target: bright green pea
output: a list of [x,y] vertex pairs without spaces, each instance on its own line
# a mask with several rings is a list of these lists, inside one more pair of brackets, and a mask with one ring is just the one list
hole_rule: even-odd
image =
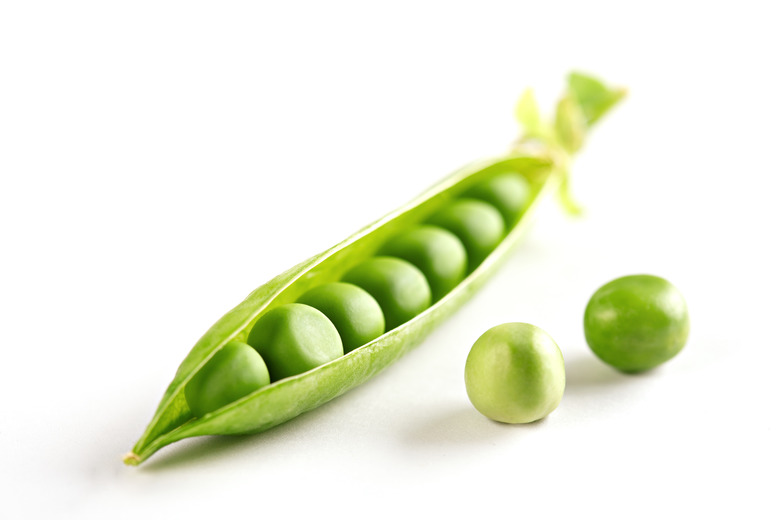
[[310,306],[297,303],[277,306],[261,316],[252,329],[247,342],[261,354],[268,367],[271,378],[274,381],[302,373],[342,356],[344,352],[339,334],[332,322],[320,311]]
[[442,227],[452,232],[461,240],[465,247],[469,262],[469,269],[473,270],[494,250],[504,237],[505,227],[503,218],[497,209],[484,201],[463,198],[456,200],[435,214],[430,219],[428,223]]
[[411,319],[430,306],[431,302],[431,291],[424,274],[416,267],[407,261],[398,258],[377,256],[369,259],[353,268],[344,275],[343,281],[354,284],[364,289],[374,297],[382,309],[388,331]]
[[528,423],[544,418],[556,408],[561,400],[565,385],[564,361],[560,350],[552,338],[542,329],[526,323],[506,323],[489,329],[474,344],[466,360],[465,380],[468,397],[478,411],[492,420],[508,423]]
[[250,345],[237,341],[231,341],[225,345],[211,357],[208,361],[191,379],[185,387],[185,398],[190,409],[195,417],[201,417],[207,413],[214,411],[270,383],[269,372],[262,358]]
[[624,372],[639,372],[653,368],[669,360],[679,353],[686,343],[689,331],[689,316],[686,302],[678,289],[665,279],[650,275],[632,275],[616,279],[599,288],[591,298],[586,308],[584,318],[584,329],[587,342],[593,352],[606,363]]
[[298,302],[308,305],[317,309],[327,316],[335,326],[338,331],[342,341],[345,353],[353,350],[373,340],[385,332],[385,323],[383,313],[378,303],[367,291],[353,284],[336,282],[320,285],[308,291],[299,298]]
[[507,227],[512,227],[527,206],[531,197],[531,188],[527,179],[521,174],[514,172],[506,172],[498,175],[482,183],[476,185],[466,192],[466,197],[482,200],[494,206],[502,215]]
[[467,267],[467,254],[462,242],[451,232],[436,226],[423,225],[398,235],[385,244],[380,250],[380,254],[397,257],[406,260],[414,265],[422,271],[429,283],[434,301],[439,299],[451,290],[464,279]]

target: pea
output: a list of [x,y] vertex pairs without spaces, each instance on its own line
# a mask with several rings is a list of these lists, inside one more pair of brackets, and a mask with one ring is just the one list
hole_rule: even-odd
[[514,224],[527,206],[531,198],[531,188],[529,183],[523,175],[515,172],[506,172],[498,175],[473,187],[466,193],[466,197],[482,200],[496,207],[504,218],[505,224],[509,227]]
[[484,201],[472,199],[457,199],[430,218],[429,223],[442,227],[452,232],[461,240],[465,247],[469,262],[469,270],[473,270],[493,251],[503,238],[505,231],[505,227],[503,218],[497,209]]
[[310,306],[298,303],[292,303],[273,308],[261,317],[256,323],[249,334],[248,343],[262,355],[266,362],[272,380],[274,381],[302,373],[335,359],[343,355],[343,347],[337,330],[331,321],[320,311]]
[[678,289],[665,279],[650,275],[632,275],[615,279],[598,289],[587,304],[584,317],[584,327],[586,340],[592,351],[604,362],[624,372],[639,372],[651,369],[669,360],[679,353],[686,343],[689,331],[689,316],[686,302]]
[[467,358],[465,372],[465,380],[468,397],[478,411],[492,420],[508,423],[529,423],[545,417],[557,407],[562,397],[565,385],[565,374],[563,356],[553,339],[542,329],[526,323],[506,323],[489,329],[474,344]]
[[270,383],[269,372],[261,356],[250,346],[244,343],[236,341],[231,341],[218,350],[207,362],[190,380],[186,386],[184,391],[187,404],[195,417],[199,417],[218,409]]
[[369,259],[353,268],[344,275],[343,281],[354,284],[364,289],[374,297],[379,304],[384,314],[387,330],[391,330],[411,319],[430,306],[431,302],[431,291],[428,283],[423,273],[416,267],[407,261],[398,258],[378,256]]
[[365,290],[355,285],[337,282],[320,285],[308,291],[299,298],[299,302],[315,308],[325,314],[335,326],[341,338],[345,353],[363,345],[382,335],[385,331],[385,323],[383,313],[377,301]]
[[421,270],[430,285],[433,301],[438,300],[451,290],[464,279],[467,267],[467,254],[462,242],[451,232],[436,226],[424,225],[398,235],[385,244],[380,251],[381,254],[401,258],[411,263]]

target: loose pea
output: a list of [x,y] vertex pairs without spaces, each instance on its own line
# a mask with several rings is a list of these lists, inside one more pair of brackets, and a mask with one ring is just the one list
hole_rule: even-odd
[[669,360],[679,353],[686,343],[689,331],[689,316],[686,302],[678,289],[665,279],[650,275],[632,275],[616,279],[599,288],[591,298],[585,310],[584,325],[586,340],[592,351],[607,364],[626,372],[639,372],[653,368]]
[[553,339],[542,329],[526,323],[506,323],[489,329],[474,344],[466,360],[465,380],[468,397],[477,410],[489,418],[504,423],[529,423],[545,417],[557,407],[562,397],[565,385],[565,374],[563,356]]
[[274,381],[302,373],[335,359],[343,355],[343,347],[337,330],[331,321],[320,311],[310,306],[297,303],[292,303],[273,308],[261,317],[256,323],[249,334],[248,343],[262,355],[268,367],[271,378]]
[[531,197],[531,188],[526,178],[521,174],[514,172],[506,172],[498,175],[473,187],[466,193],[466,197],[482,200],[491,204],[501,212],[507,227],[513,226],[527,205]]
[[465,276],[467,267],[467,258],[466,251],[461,241],[451,232],[436,226],[423,225],[398,235],[385,244],[380,251],[380,254],[397,257],[408,261],[421,270],[429,283],[434,301],[439,299],[461,282]]
[[503,218],[497,209],[484,201],[463,198],[456,200],[432,216],[429,223],[435,225],[440,226],[452,232],[461,240],[465,247],[469,262],[469,269],[473,270],[492,252],[502,239],[505,231],[505,227]]
[[385,332],[385,323],[382,311],[376,300],[365,290],[355,285],[347,283],[328,283],[316,287],[308,291],[299,298],[299,302],[308,305],[317,309],[327,316],[335,326],[341,338],[345,353],[353,350],[373,340]]
[[428,283],[423,273],[416,267],[407,261],[398,258],[378,256],[369,259],[353,268],[344,275],[343,281],[354,284],[364,289],[374,297],[379,304],[384,314],[387,330],[391,330],[411,319],[430,306],[431,302],[431,291]]
[[191,379],[185,387],[185,398],[190,409],[195,417],[201,417],[207,413],[214,411],[270,383],[269,372],[261,356],[249,345],[236,341],[231,341],[223,346]]

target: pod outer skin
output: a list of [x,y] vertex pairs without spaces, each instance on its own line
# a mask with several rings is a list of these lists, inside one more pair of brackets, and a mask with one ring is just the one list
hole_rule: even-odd
[[[555,192],[562,180],[551,157],[537,150],[525,150],[503,157],[475,162],[462,168],[409,202],[327,250],[281,273],[256,289],[208,329],[181,363],[144,431],[129,453],[122,458],[127,465],[138,465],[165,446],[183,439],[197,436],[259,433],[315,408],[366,381],[408,352],[474,294],[507,257],[507,253],[523,237],[542,199]],[[450,204],[466,185],[470,187],[496,172],[508,169],[521,172],[533,183],[534,191],[531,203],[507,236],[485,260],[448,294],[413,319],[343,356],[309,371],[277,381],[200,418],[194,418],[185,400],[184,389],[191,378],[221,348],[231,340],[245,341],[256,321],[277,306],[296,301],[306,291],[318,285],[338,281],[343,275],[342,264],[352,258],[372,255],[386,242],[410,224],[422,225],[432,213]]]
[[380,250],[380,255],[394,256],[408,261],[421,270],[430,284],[433,300],[438,300],[460,283],[466,275],[468,261],[465,247],[458,237],[448,230],[437,226],[423,225],[401,234],[387,242]]
[[495,207],[481,200],[462,198],[454,201],[448,206],[432,216],[428,223],[445,228],[455,234],[463,243],[467,252],[469,264],[469,270],[475,269],[496,247],[501,241],[505,234],[505,227],[504,220],[501,214]]
[[343,355],[343,347],[337,330],[331,321],[319,310],[304,304],[292,303],[273,308],[258,320],[249,335],[247,343],[259,352],[267,364],[272,382],[302,373],[333,360]]
[[354,284],[364,289],[376,299],[383,311],[387,330],[391,330],[415,317],[430,306],[432,297],[430,287],[424,275],[417,267],[405,260],[392,257],[377,256],[369,259],[358,265],[345,274],[342,281]]
[[478,411],[492,420],[507,423],[528,423],[544,418],[556,408],[562,399],[565,386],[565,371],[562,353],[552,338],[542,329],[526,323],[507,323],[488,329],[474,344],[467,358],[465,373],[465,380],[468,397]]
[[299,298],[298,302],[315,308],[325,314],[335,326],[341,338],[345,354],[373,340],[385,332],[385,322],[382,310],[378,302],[365,290],[355,285],[341,282],[322,284],[310,290]]
[[681,351],[688,338],[690,323],[687,305],[681,292],[667,280],[656,276],[643,274],[622,277],[605,284],[594,293],[587,305],[584,315],[584,326],[586,341],[596,356],[606,363],[622,371],[631,373],[649,370],[671,359]]
[[267,367],[262,358],[250,345],[237,341],[233,341],[228,343],[216,353],[189,382],[185,388],[185,396],[189,407],[195,417],[201,417],[207,413],[214,411],[270,383],[270,377]]
[[529,203],[531,198],[531,188],[526,178],[515,172],[506,172],[477,185],[467,192],[466,197],[482,200],[494,206],[503,216],[508,228],[515,223]]

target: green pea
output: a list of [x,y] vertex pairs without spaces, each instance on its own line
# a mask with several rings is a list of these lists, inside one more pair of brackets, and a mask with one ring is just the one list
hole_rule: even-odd
[[249,334],[248,343],[262,355],[268,367],[271,378],[274,381],[302,373],[335,359],[343,355],[343,349],[340,337],[334,325],[322,312],[310,306],[296,303],[275,307],[259,318]]
[[416,267],[407,261],[398,258],[377,256],[369,259],[353,268],[344,275],[343,281],[354,284],[364,289],[374,297],[379,304],[384,314],[387,330],[391,330],[411,319],[430,306],[431,302],[431,291],[428,283],[423,273]]
[[380,250],[380,254],[397,257],[408,261],[422,271],[429,283],[434,301],[439,299],[451,290],[464,279],[467,267],[467,254],[462,242],[451,232],[439,227],[424,225],[403,233],[390,240]]
[[308,291],[299,298],[299,302],[308,305],[317,309],[327,316],[335,326],[341,338],[345,353],[363,345],[382,335],[385,331],[384,315],[377,301],[365,290],[355,285],[347,283],[328,283],[316,287]]
[[632,275],[616,279],[599,288],[591,298],[585,310],[584,325],[586,340],[591,349],[602,361],[624,372],[638,372],[651,369],[671,359],[681,351],[687,341],[689,330],[689,316],[686,302],[678,289],[665,279],[650,275]]
[[492,420],[508,423],[529,423],[543,418],[553,411],[561,401],[565,385],[564,361],[560,350],[552,338],[542,329],[526,323],[506,323],[489,329],[474,344],[466,360],[465,380],[468,397],[478,411]]
[[497,209],[484,201],[472,199],[457,199],[430,218],[429,223],[442,227],[452,232],[461,240],[465,247],[469,262],[469,269],[473,270],[492,252],[504,237],[505,227],[503,218]]
[[482,200],[494,206],[502,215],[507,226],[512,227],[527,206],[531,198],[531,188],[529,183],[523,175],[515,172],[506,172],[498,175],[473,187],[466,193],[466,197]]
[[270,383],[269,372],[261,356],[250,346],[244,343],[236,341],[231,341],[218,350],[207,362],[190,380],[185,388],[185,398],[190,409],[196,418],[218,409]]

